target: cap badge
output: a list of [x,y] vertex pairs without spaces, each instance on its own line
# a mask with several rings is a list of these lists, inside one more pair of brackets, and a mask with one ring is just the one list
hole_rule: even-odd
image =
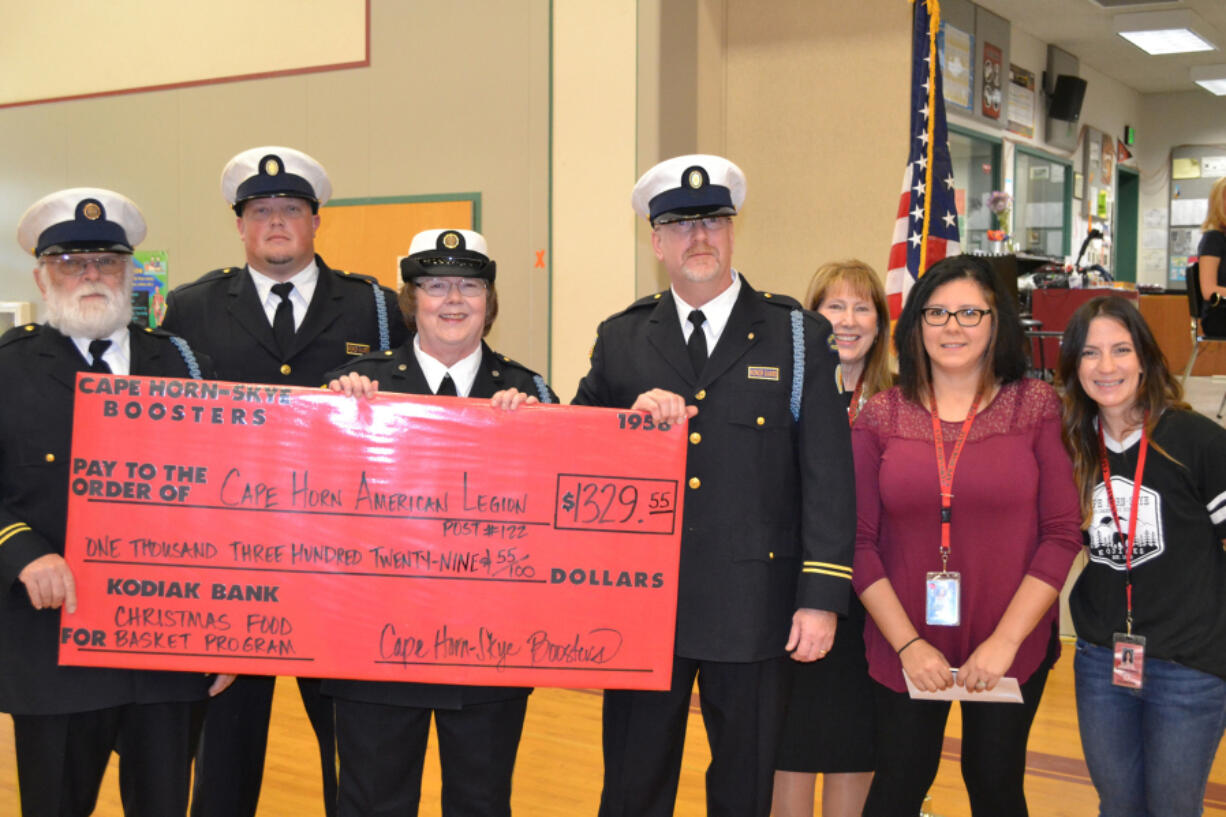
[[702,187],[703,183],[703,173],[699,170],[695,169],[690,171],[687,177],[687,182],[690,187],[694,189],[698,189]]
[[459,235],[453,232],[447,232],[442,237],[442,244],[448,249],[455,249],[459,244]]
[[269,158],[265,159],[264,168],[265,174],[269,176],[277,176],[280,172],[280,165],[276,158]]
[[97,220],[101,217],[102,213],[101,207],[97,203],[89,202],[82,208],[82,215],[88,220]]

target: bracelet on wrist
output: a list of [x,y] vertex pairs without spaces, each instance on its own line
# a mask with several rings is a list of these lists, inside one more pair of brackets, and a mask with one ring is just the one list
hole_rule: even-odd
[[921,640],[921,636],[917,635],[897,649],[895,653],[900,656],[902,652],[917,641]]

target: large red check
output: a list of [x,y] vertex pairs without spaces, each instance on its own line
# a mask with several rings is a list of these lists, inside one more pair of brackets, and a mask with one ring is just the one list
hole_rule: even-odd
[[372,402],[314,390],[218,382],[82,374],[76,391],[66,556],[77,580],[78,611],[62,615],[60,662],[78,665],[452,683],[667,689],[671,675],[686,429],[655,426],[647,415],[619,410],[529,405],[511,413],[493,409],[483,400],[381,394]]

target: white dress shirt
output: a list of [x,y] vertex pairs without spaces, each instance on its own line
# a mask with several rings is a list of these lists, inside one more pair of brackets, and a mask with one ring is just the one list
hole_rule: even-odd
[[[290,292],[289,297],[293,312],[295,331],[299,328],[305,316],[318,280],[319,269],[313,259],[308,265],[286,281],[294,285],[294,289]],[[272,292],[272,286],[281,282],[263,274],[248,266],[248,271],[257,290],[257,294],[266,314],[268,321],[272,326],[277,308],[282,300],[280,296]]]
[[[113,342],[103,354],[102,359],[110,366],[112,374],[126,376],[130,374],[131,359],[130,350],[129,330],[126,325],[101,340],[109,339]],[[89,338],[71,337],[72,341],[86,362],[92,364],[92,356],[89,351],[89,345],[96,338]]]
[[482,356],[482,347],[480,343],[475,350],[452,366],[448,367],[421,349],[420,335],[415,334],[413,341],[414,355],[432,392],[436,394],[445,374],[450,374],[456,388],[457,396],[467,397],[471,391],[480,367]]
[[688,342],[693,329],[689,319],[690,312],[697,308],[702,310],[705,320],[702,327],[706,336],[708,353],[713,350],[728,320],[741,288],[741,281],[736,270],[731,269],[732,284],[715,298],[700,306],[692,306],[684,301],[672,287],[672,292],[680,321],[684,338]]

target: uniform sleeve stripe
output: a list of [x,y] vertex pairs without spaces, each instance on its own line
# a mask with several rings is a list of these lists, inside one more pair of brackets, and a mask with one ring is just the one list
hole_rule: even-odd
[[838,578],[851,580],[851,571],[843,572],[827,570],[807,566],[802,569],[802,573],[807,573],[827,575]]
[[824,568],[835,571],[844,572],[850,576],[852,572],[852,567],[835,563],[831,563],[816,561],[804,561],[803,566],[807,568]]
[[1226,519],[1226,507],[1224,507],[1211,514],[1211,520],[1215,525],[1220,524]]
[[1209,511],[1213,514],[1214,509],[1226,503],[1226,491],[1218,495],[1208,502],[1206,506]]
[[0,531],[0,547],[10,539],[17,535],[31,530],[29,526],[23,523],[15,523]]

